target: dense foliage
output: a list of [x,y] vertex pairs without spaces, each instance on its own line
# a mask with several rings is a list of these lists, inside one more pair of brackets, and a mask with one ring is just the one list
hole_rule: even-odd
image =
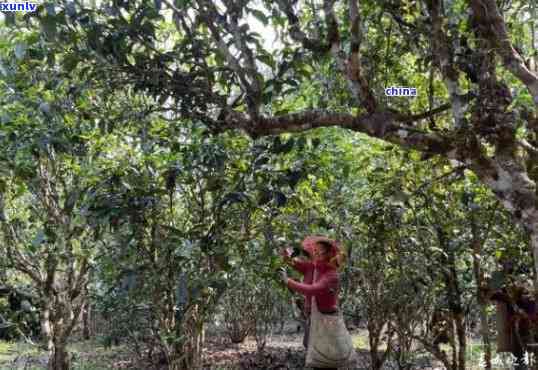
[[[537,124],[538,99],[536,5],[534,1],[455,0],[311,1],[72,1],[41,3],[33,14],[4,13],[0,39],[0,336],[42,340],[50,370],[64,370],[73,366],[66,347],[90,310],[112,324],[100,334],[103,344],[125,343],[140,366],[190,369],[200,365],[207,323],[221,322],[234,343],[254,335],[259,354],[266,350],[270,335],[296,314],[292,295],[279,282],[276,272],[283,265],[277,250],[289,244],[298,249],[305,234],[323,234],[342,240],[349,261],[342,273],[342,306],[349,324],[366,325],[372,369],[392,364],[400,369],[418,368],[425,351],[448,369],[465,370],[469,334],[479,334],[485,346],[484,358],[490,369],[494,334],[487,290],[505,288],[538,275]],[[418,97],[386,97],[386,86],[416,86]]]

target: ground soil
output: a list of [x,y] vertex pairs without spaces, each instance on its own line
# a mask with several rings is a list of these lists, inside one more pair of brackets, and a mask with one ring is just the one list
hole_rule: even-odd
[[[265,347],[261,352],[257,350],[255,338],[247,337],[243,343],[234,344],[219,330],[208,330],[203,351],[202,370],[214,370],[235,369],[239,370],[268,369],[304,369],[305,351],[302,345],[303,332],[299,331],[297,325],[290,323],[282,332],[270,336]],[[137,369],[144,370],[163,370],[162,367],[138,363],[129,352],[125,343],[119,345],[105,348],[97,339],[89,341],[77,341],[70,346],[70,352],[73,356],[73,370]],[[43,352],[36,347],[15,343],[4,343],[0,347],[0,370],[46,369],[46,357]],[[347,369],[362,370],[370,369],[369,362],[369,354],[367,346],[367,332],[363,330],[353,330],[352,334],[357,353],[356,361],[353,366]],[[430,364],[428,359],[418,367],[425,370],[440,369]],[[387,363],[386,369],[397,369]]]

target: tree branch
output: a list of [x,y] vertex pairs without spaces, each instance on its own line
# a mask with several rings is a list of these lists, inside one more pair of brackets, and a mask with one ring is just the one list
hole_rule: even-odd
[[236,18],[232,18],[232,20],[229,24],[235,45],[241,53],[246,65],[245,70],[250,79],[250,86],[256,108],[256,113],[259,113],[259,107],[261,104],[261,93],[263,89],[263,78],[257,69],[255,59],[253,53],[247,45],[244,39],[244,31],[241,31]]
[[419,186],[411,193],[410,197],[422,192],[424,188],[436,183],[439,181],[449,177],[454,174],[457,174],[456,179],[458,179],[462,177],[465,169],[467,169],[466,165],[462,165],[460,166],[454,167],[452,170],[438,176],[434,178],[429,181],[423,183]]
[[433,116],[446,111],[450,109],[451,108],[451,104],[449,102],[438,107],[422,113],[405,117],[400,121],[405,122],[411,122],[421,120],[427,118],[429,118]]
[[278,0],[277,2],[280,9],[285,13],[289,23],[289,30],[291,38],[297,42],[301,43],[304,48],[318,54],[324,54],[330,51],[331,46],[327,43],[325,43],[321,40],[317,39],[309,38],[300,28],[299,18],[298,18],[293,9],[293,2],[286,0]]
[[535,105],[538,106],[538,75],[527,68],[522,57],[514,48],[510,40],[504,20],[498,8],[495,0],[471,0],[470,4],[476,20],[488,39],[495,47],[495,51],[501,56],[504,66],[526,86],[533,97]]
[[[398,119],[402,122],[409,122],[418,121],[423,119],[432,117],[433,116],[446,111],[452,108],[452,103],[446,103],[438,107],[431,109],[428,111],[414,115],[404,116]],[[476,98],[475,94],[469,93],[464,95],[458,96],[458,100],[463,103],[466,103],[475,98]]]
[[[219,50],[226,60],[232,70],[237,76],[239,80],[239,84],[242,90],[245,94],[247,107],[251,116],[256,117],[258,114],[258,110],[259,102],[257,102],[260,93],[258,83],[256,77],[251,77],[252,81],[247,80],[247,70],[241,66],[239,59],[233,56],[221,35],[221,31],[216,26],[216,24],[220,24],[225,28],[229,28],[227,24],[222,24],[225,22],[223,16],[219,14],[217,9],[211,2],[207,2],[203,0],[198,0],[199,8],[198,10],[202,19],[209,29],[213,37],[217,44]],[[208,8],[204,11],[204,6]],[[175,13],[177,11],[172,8]]]
[[371,90],[368,82],[362,74],[362,68],[360,60],[360,46],[362,37],[360,27],[359,0],[349,0],[350,28],[351,44],[347,75],[352,84],[352,88],[358,96],[357,98],[366,109],[367,111],[371,113],[375,112],[377,105],[376,99]]
[[36,265],[22,254],[17,248],[24,244],[18,237],[16,232],[12,223],[6,220],[1,220],[0,226],[3,232],[3,238],[4,240],[7,258],[15,269],[28,275],[36,284],[40,284],[43,280],[40,270]]
[[466,119],[464,116],[465,110],[465,106],[459,97],[461,95],[458,80],[458,71],[454,68],[451,53],[451,49],[448,38],[442,28],[443,20],[441,13],[441,0],[425,0],[431,18],[432,26],[431,39],[434,58],[439,66],[446,87],[449,93],[452,104],[452,110],[456,127],[463,127],[466,123]]
[[527,140],[523,139],[521,139],[516,141],[519,145],[531,153],[536,154],[538,154],[538,148],[537,148],[530,144]]
[[276,135],[287,132],[300,132],[321,127],[337,126],[361,133],[406,147],[433,154],[445,154],[453,150],[452,141],[442,135],[424,132],[406,125],[400,125],[401,114],[390,112],[379,112],[354,116],[350,114],[333,112],[321,110],[312,110],[275,117],[260,117],[256,120],[249,119],[246,115],[235,111],[229,113],[220,128],[222,130],[237,128],[245,131],[252,136]]

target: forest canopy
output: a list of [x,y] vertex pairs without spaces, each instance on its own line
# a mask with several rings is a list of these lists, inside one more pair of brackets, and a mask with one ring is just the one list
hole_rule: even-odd
[[[41,313],[27,322],[24,330],[44,336],[51,370],[70,368],[66,345],[82,316],[92,304],[130,330],[129,319],[150,312],[157,323],[153,339],[144,345],[158,347],[171,368],[188,368],[201,359],[201,329],[220,303],[239,298],[226,295],[238,281],[248,281],[260,302],[285,299],[273,276],[280,263],[275,248],[286,240],[298,243],[308,233],[327,233],[350,244],[345,297],[376,291],[360,304],[349,298],[348,311],[368,315],[370,335],[379,339],[390,317],[394,338],[413,338],[414,330],[404,325],[415,312],[431,317],[440,304],[451,313],[460,349],[465,347],[464,308],[474,306],[479,317],[487,318],[484,284],[492,279],[501,285],[496,269],[515,272],[538,281],[538,71],[537,3],[532,0],[292,0],[177,0],[133,1],[61,0],[39,4],[34,12],[1,12],[0,45],[0,198],[2,290],[11,295],[13,312],[25,301]],[[429,336],[416,339],[448,368],[463,369],[465,356],[448,357]],[[401,285],[414,290],[418,298],[396,297]],[[409,317],[397,315],[397,305],[409,302]],[[371,360],[381,369],[384,356]],[[277,314],[265,313],[268,322]]]

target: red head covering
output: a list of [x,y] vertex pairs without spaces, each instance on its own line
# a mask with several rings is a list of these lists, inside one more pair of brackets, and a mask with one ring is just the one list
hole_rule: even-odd
[[323,236],[316,236],[312,235],[305,238],[302,243],[303,249],[309,253],[311,257],[314,257],[314,251],[319,241],[324,241],[330,243],[332,247],[329,253],[331,261],[332,259],[335,262],[337,267],[341,267],[343,263],[343,253],[341,250],[341,244],[337,241],[328,238]]

